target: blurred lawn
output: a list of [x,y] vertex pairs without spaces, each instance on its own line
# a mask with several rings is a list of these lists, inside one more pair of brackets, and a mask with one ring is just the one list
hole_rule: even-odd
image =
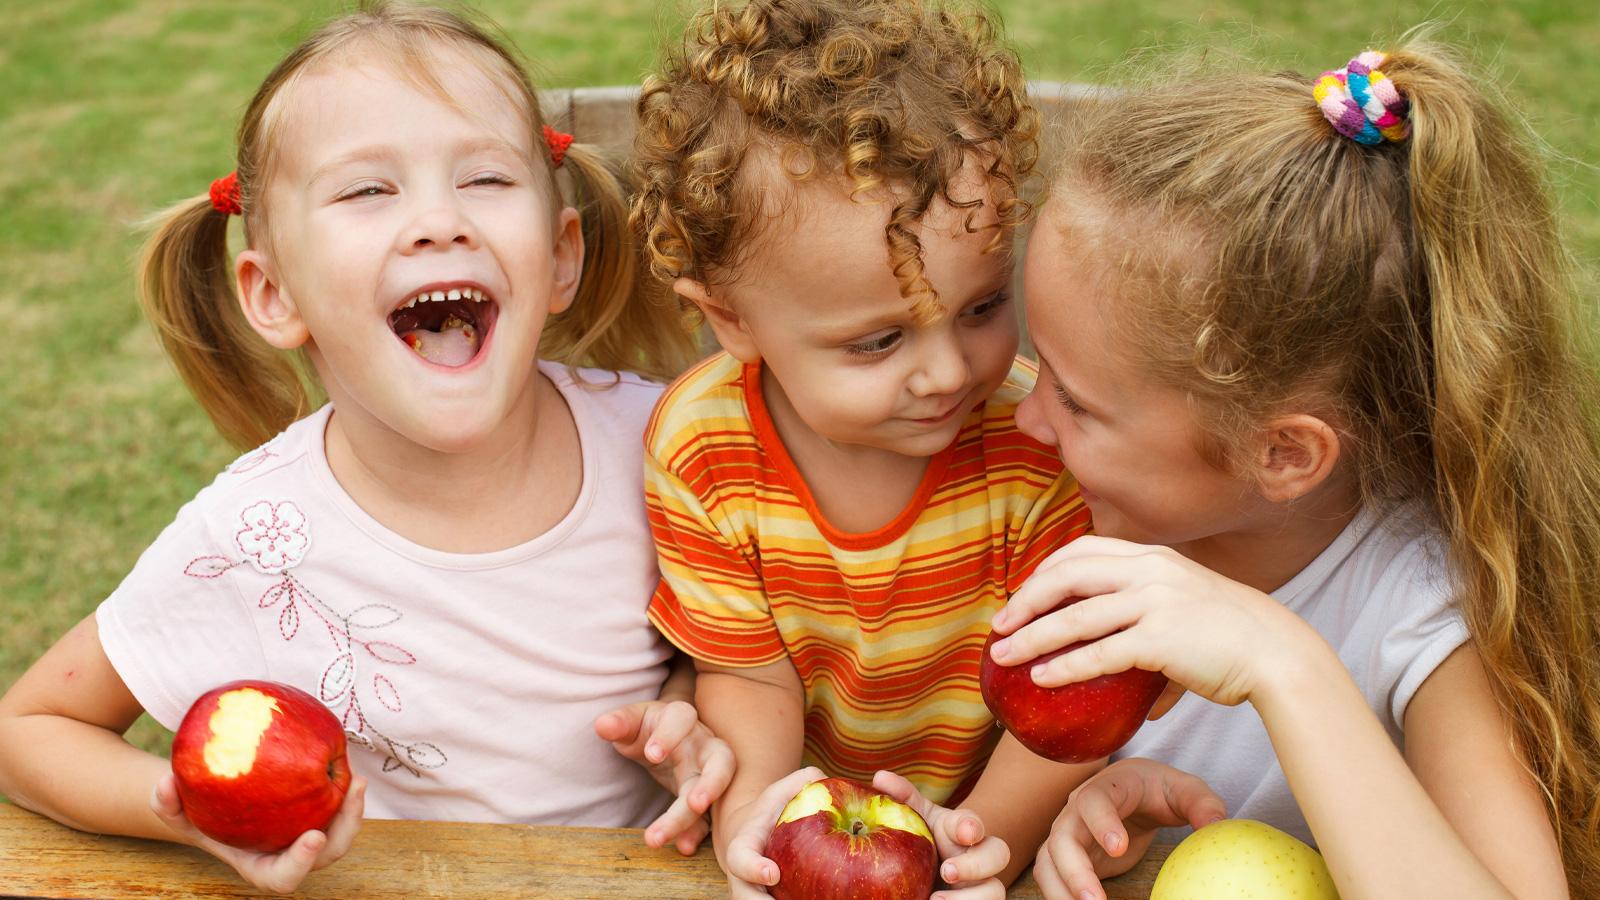
[[[7,687],[61,632],[95,608],[179,507],[232,458],[164,360],[135,306],[131,273],[136,221],[155,208],[202,190],[231,168],[231,139],[242,108],[267,70],[301,34],[340,4],[218,0],[54,0],[8,6],[0,33],[0,322],[11,343],[0,376],[0,509],[0,691]],[[1002,0],[998,5],[1034,79],[1095,80],[1131,49],[1177,42],[1223,47],[1247,43],[1264,63],[1311,72],[1338,65],[1371,42],[1380,43],[1431,16],[1452,15],[1440,37],[1463,44],[1504,79],[1556,153],[1570,159],[1555,171],[1575,250],[1592,276],[1600,259],[1600,210],[1597,205],[1600,105],[1600,5],[1576,0],[1507,0],[1445,7],[1417,0],[1362,6],[1235,0]],[[534,60],[541,87],[633,83],[649,68],[660,36],[682,21],[678,14],[641,0],[493,0],[481,4]],[[132,736],[142,747],[165,748],[161,730],[145,719]]]

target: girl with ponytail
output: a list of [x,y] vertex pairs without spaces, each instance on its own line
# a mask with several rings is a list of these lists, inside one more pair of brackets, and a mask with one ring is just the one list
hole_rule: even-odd
[[[1031,238],[1026,269],[1027,314],[1042,363],[1039,385],[1017,414],[1023,428],[1053,443],[1079,480],[1097,530],[1048,559],[996,618],[995,662],[1012,666],[1080,640],[1087,645],[1032,669],[1036,683],[1056,686],[1134,667],[1164,672],[1174,685],[1145,726],[1068,802],[1034,867],[1046,897],[1103,897],[1098,879],[1129,869],[1163,827],[1200,826],[1226,815],[1262,820],[1319,845],[1342,897],[1563,897],[1600,883],[1600,389],[1535,146],[1501,96],[1444,48],[1416,41],[1384,53],[1366,52],[1321,77],[1226,75],[1229,91],[1195,90],[1210,80],[1184,77],[1128,92],[1074,123],[1056,190]],[[1050,614],[1065,597],[1087,598]]]
[[[220,857],[256,886],[284,892],[346,852],[363,816],[650,827],[646,839],[692,852],[708,829],[702,814],[731,777],[732,755],[695,720],[691,676],[645,618],[658,573],[643,502],[641,432],[662,386],[629,371],[663,380],[689,360],[693,341],[678,312],[652,292],[627,224],[626,190],[605,160],[541,122],[538,98],[516,57],[481,25],[445,10],[379,2],[332,20],[291,52],[268,76],[243,115],[235,172],[161,216],[140,266],[144,303],[178,369],[223,435],[248,451],[179,512],[113,595],[55,645],[0,700],[0,793],[76,828],[193,843]],[[246,852],[199,834],[184,815],[167,763],[119,739],[142,711],[173,729],[198,695],[237,678],[288,682],[315,696],[343,721],[356,778],[335,821],[277,853]],[[227,238],[230,216],[241,216],[245,247],[230,259]],[[314,409],[311,381],[329,402]]]

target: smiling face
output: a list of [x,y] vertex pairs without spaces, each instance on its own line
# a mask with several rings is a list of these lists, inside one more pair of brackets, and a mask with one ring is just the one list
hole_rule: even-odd
[[1141,543],[1179,545],[1226,533],[1254,528],[1269,507],[1250,480],[1221,470],[1201,451],[1205,435],[1184,391],[1154,379],[1118,323],[1125,309],[1111,255],[1096,234],[1116,234],[1117,223],[1083,208],[1072,210],[1071,199],[1052,200],[1031,234],[1025,272],[1028,325],[1042,364],[1039,382],[1017,410],[1018,426],[1035,438],[1056,446],[1067,469],[1076,477],[1098,533]]
[[382,61],[347,60],[306,71],[274,100],[277,154],[264,197],[266,241],[240,255],[238,268],[248,314],[268,339],[281,347],[296,342],[296,327],[339,414],[358,416],[432,450],[449,451],[472,446],[501,425],[534,384],[536,345],[546,317],[570,302],[582,253],[575,214],[554,204],[547,165],[516,94],[462,48],[440,47],[434,72],[445,96],[412,83]]
[[[993,236],[993,201],[987,201],[970,234],[963,226],[965,213],[936,200],[918,226],[927,278],[940,295],[938,303],[903,297],[891,266],[883,234],[893,203],[853,201],[841,181],[819,178],[777,186],[790,199],[783,212],[764,229],[733,283],[712,288],[713,302],[734,312],[736,324],[710,317],[725,347],[743,360],[760,358],[803,426],[826,441],[917,457],[934,456],[954,439],[967,412],[990,396],[1008,374],[1019,342],[1016,314],[1009,300],[1010,256],[1002,250],[985,251]],[[984,186],[969,178],[952,189],[958,198]]]

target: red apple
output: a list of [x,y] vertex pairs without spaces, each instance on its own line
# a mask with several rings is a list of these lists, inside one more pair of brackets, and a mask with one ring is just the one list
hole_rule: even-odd
[[170,760],[185,815],[203,834],[230,846],[264,852],[281,851],[307,830],[325,828],[338,811],[351,781],[344,732],[337,718],[311,695],[294,687],[274,682],[243,680],[222,685],[202,695],[191,705],[175,735]]
[[[1077,642],[1019,665],[1003,666],[994,663],[989,650],[998,637],[992,631],[982,650],[980,689],[985,703],[1002,725],[1032,752],[1058,762],[1081,763],[1103,758],[1125,744],[1144,722],[1150,710],[1167,685],[1167,678],[1159,673],[1132,669],[1054,688],[1036,686],[1030,675],[1031,667],[1089,643]],[[1057,606],[1053,612],[1080,600],[1074,597]]]
[[933,890],[938,856],[931,832],[922,817],[910,807],[866,785],[844,778],[827,778],[808,784],[785,806],[769,838],[766,855],[779,866],[780,882],[767,890],[775,900],[926,900]]

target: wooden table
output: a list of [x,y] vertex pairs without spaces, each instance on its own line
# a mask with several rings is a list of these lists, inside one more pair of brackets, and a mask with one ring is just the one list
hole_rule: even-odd
[[[308,876],[297,896],[325,898],[498,897],[602,898],[725,898],[725,883],[708,844],[694,857],[684,858],[671,849],[655,850],[645,847],[639,830],[368,820],[350,853],[336,865]],[[59,898],[248,897],[263,896],[245,885],[231,869],[201,851],[160,842],[83,834],[9,804],[0,803],[0,895]],[[1156,846],[1134,871],[1105,884],[1112,900],[1145,900],[1158,867],[1170,848]],[[1037,898],[1042,896],[1028,875],[1009,892],[1012,898]]]

